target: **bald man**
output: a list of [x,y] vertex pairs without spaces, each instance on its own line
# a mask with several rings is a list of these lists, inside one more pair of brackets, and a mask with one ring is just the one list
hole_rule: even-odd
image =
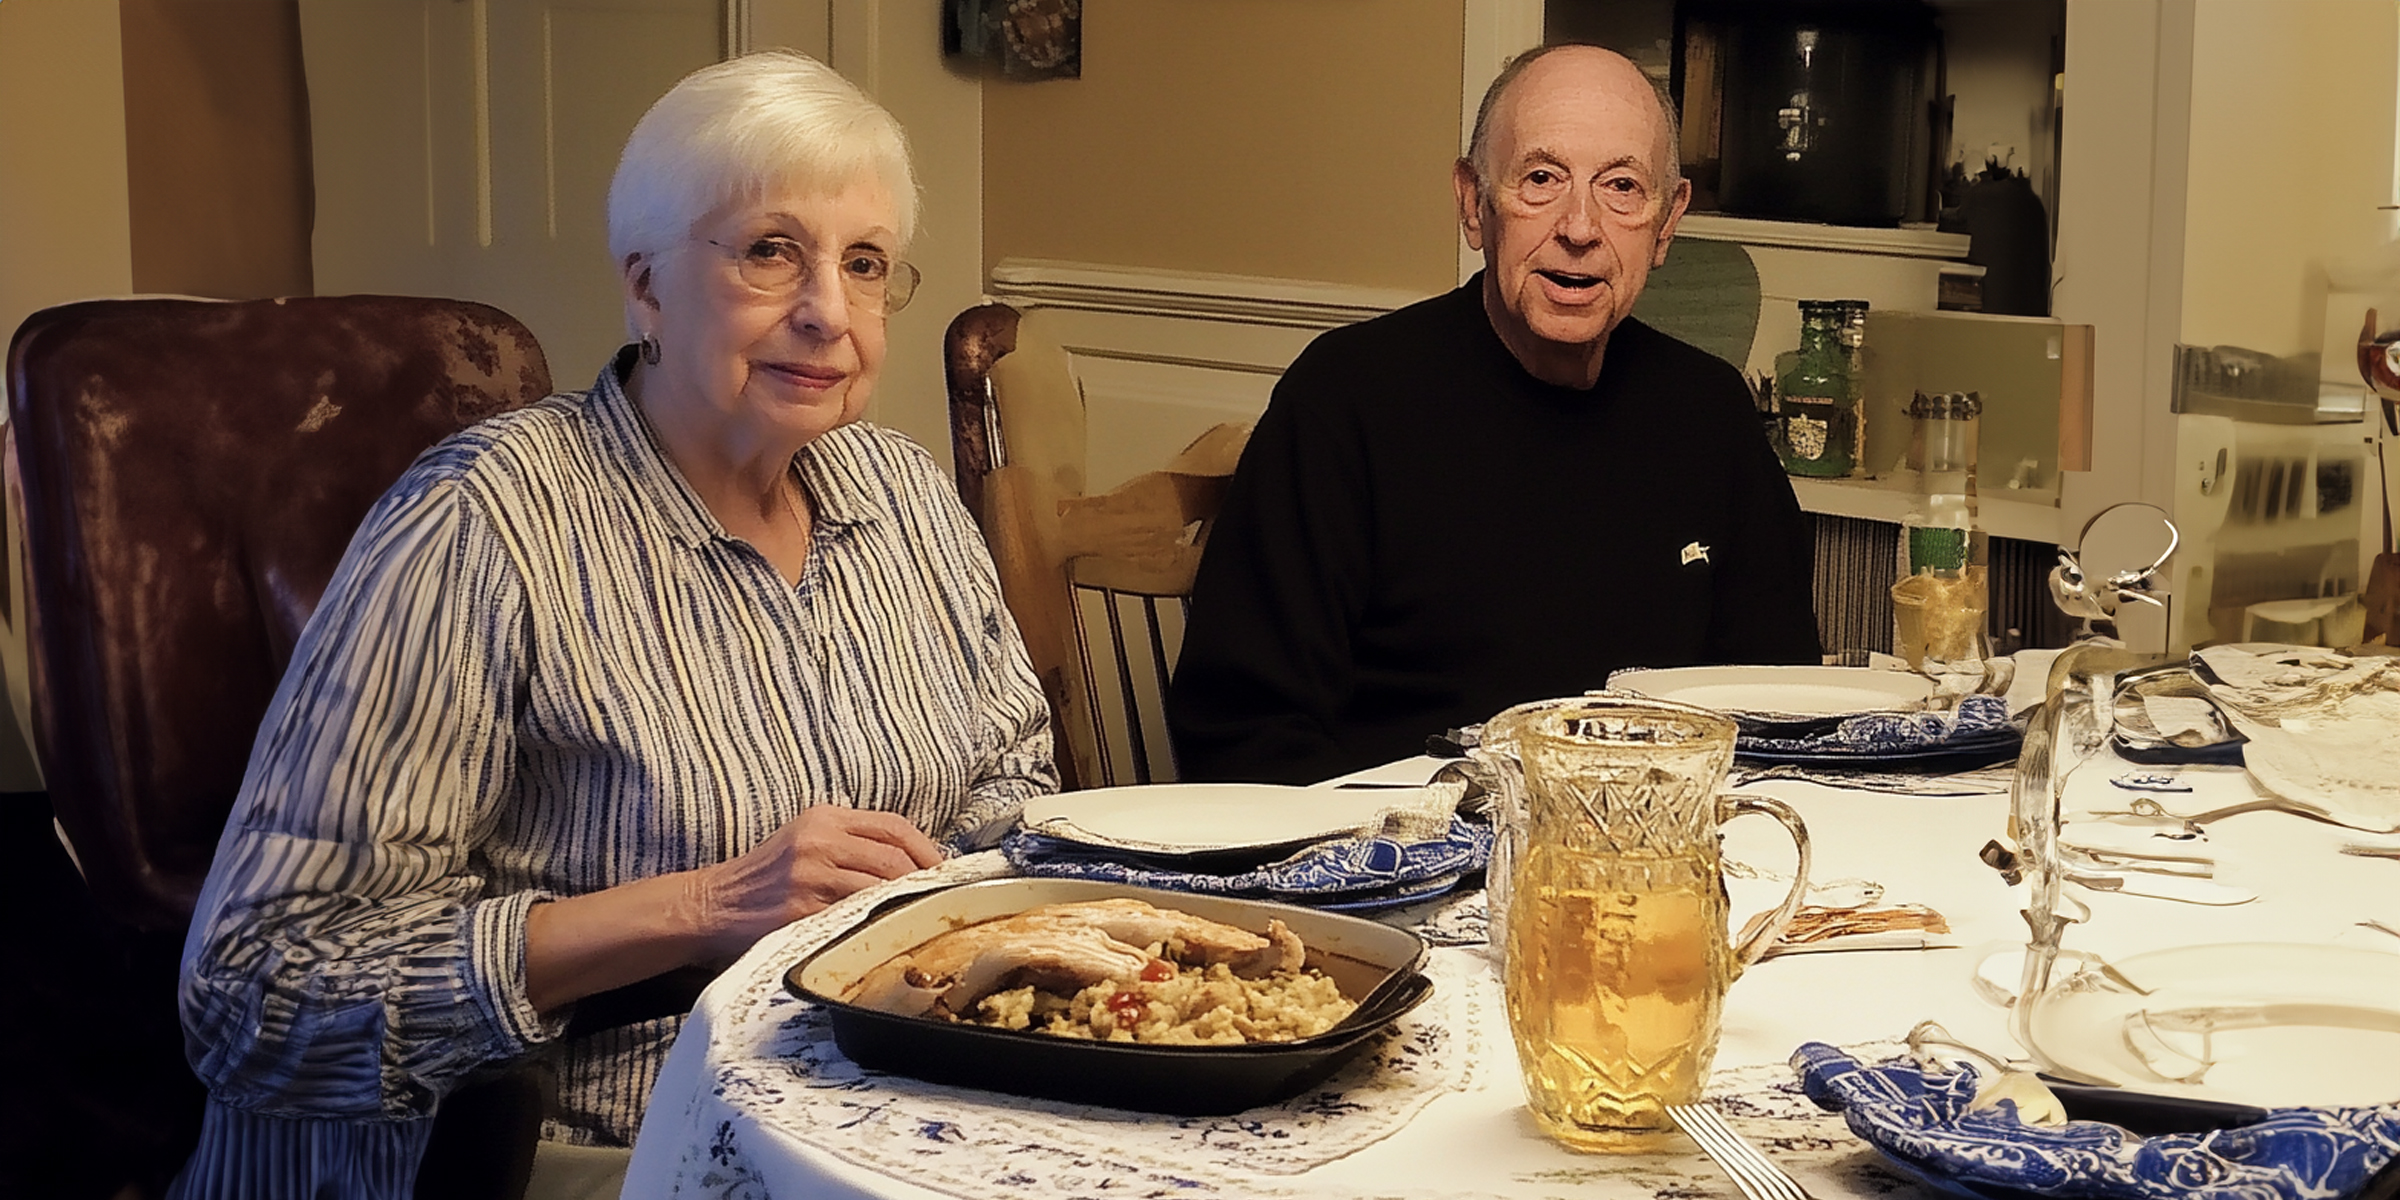
[[1421,751],[1428,734],[1483,720],[1510,705],[1598,688],[1619,667],[1817,662],[1809,528],[1762,432],[1744,382],[1732,366],[1629,317],[1651,269],[1661,264],[1691,192],[1678,167],[1673,116],[1659,90],[1624,57],[1592,46],[1552,46],[1518,57],[1488,89],[1453,181],[1462,233],[1486,267],[1456,291],[1317,338],[1283,375],[1244,455],[1204,554],[1167,710],[1186,779],[1311,782]]

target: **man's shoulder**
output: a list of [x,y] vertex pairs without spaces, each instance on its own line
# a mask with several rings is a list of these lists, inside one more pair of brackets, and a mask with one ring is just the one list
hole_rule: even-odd
[[1461,338],[1477,330],[1482,310],[1462,288],[1438,294],[1351,324],[1328,330],[1312,341],[1308,350],[1320,353],[1367,351],[1389,352],[1428,348],[1427,339],[1447,340]]
[[1717,356],[1629,317],[1612,334],[1604,367],[1604,379],[1612,372],[1620,395],[1637,398],[1642,408],[1694,436],[1756,435],[1758,416],[1754,393],[1740,370]]
[[1351,324],[1324,331],[1311,340],[1286,370],[1278,395],[1294,391],[1330,398],[1346,395],[1382,397],[1385,402],[1396,392],[1405,394],[1420,389],[1430,378],[1459,372],[1472,358],[1472,338],[1488,331],[1479,309],[1454,290]]
[[1726,360],[1642,322],[1638,318],[1628,317],[1612,332],[1607,361],[1610,366],[1623,365],[1633,374],[1671,378],[1682,386],[1731,391],[1745,396],[1749,391],[1740,371]]

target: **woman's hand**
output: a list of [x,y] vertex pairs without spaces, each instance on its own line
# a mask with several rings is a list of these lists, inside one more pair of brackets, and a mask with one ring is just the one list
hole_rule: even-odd
[[576,1000],[690,964],[731,960],[767,933],[865,887],[942,861],[938,847],[909,821],[897,815],[825,804],[809,807],[751,851],[717,866],[644,879],[594,893],[535,904],[527,916],[525,955],[528,1000],[538,1012],[548,1013]]
[[897,814],[829,805],[810,806],[751,851],[718,866],[693,873],[691,897],[699,926],[717,956],[730,957],[748,949],[759,937],[794,920],[814,913],[857,891],[941,862],[940,850],[915,824]]

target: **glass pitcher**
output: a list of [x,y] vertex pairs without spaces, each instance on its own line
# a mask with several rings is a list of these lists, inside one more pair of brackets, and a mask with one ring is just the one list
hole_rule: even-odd
[[[1543,1132],[1571,1148],[1588,1151],[1652,1150],[1670,1127],[1664,1106],[1697,1101],[1716,1049],[1725,990],[1784,931],[1803,899],[1810,858],[1809,836],[1797,815],[1780,801],[1722,793],[1734,752],[1735,722],[1721,713],[1677,703],[1601,695],[1518,705],[1487,722],[1475,753],[1492,789],[1501,832],[1488,876],[1494,945],[1503,948],[1507,1006],[1532,1111]],[[1730,946],[1720,844],[1721,823],[1745,812],[1766,813],[1786,825],[1799,851],[1791,890],[1778,909],[1738,946]]]

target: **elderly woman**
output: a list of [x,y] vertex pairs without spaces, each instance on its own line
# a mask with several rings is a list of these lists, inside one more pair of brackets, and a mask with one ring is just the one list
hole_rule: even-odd
[[577,1001],[684,966],[723,963],[767,932],[862,888],[997,840],[1028,797],[1056,787],[1042,697],[978,536],[944,476],[918,445],[860,420],[885,361],[887,317],[907,302],[918,275],[903,259],[917,197],[902,131],[888,114],[820,63],[766,52],[699,70],[658,101],[630,136],[608,198],[609,233],[635,335],[587,392],[561,394],[461,433],[424,454],[370,513],[309,626],[263,726],[186,944],[182,1009],[197,1072],[212,1092],[207,1135],[179,1185],[186,1194],[265,1194],[266,1183],[340,1165],[339,1193],[405,1192],[438,1100],[470,1072],[547,1049],[559,1073],[561,1111],[544,1136],[583,1145],[629,1145],[678,1018],[562,1039]]

